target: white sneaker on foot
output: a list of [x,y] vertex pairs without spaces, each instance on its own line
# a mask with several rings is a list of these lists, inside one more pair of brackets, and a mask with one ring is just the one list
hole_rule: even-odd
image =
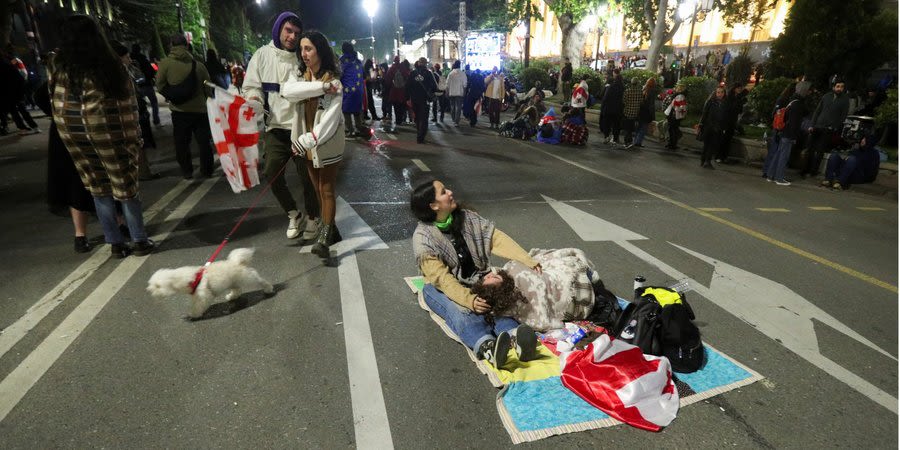
[[313,240],[316,236],[319,224],[319,219],[317,218],[315,219],[311,219],[306,221],[305,227],[302,238],[305,241]]
[[305,226],[307,221],[307,217],[303,215],[297,210],[292,210],[288,212],[289,222],[288,227],[286,231],[286,235],[288,239],[294,239],[300,236],[301,228]]

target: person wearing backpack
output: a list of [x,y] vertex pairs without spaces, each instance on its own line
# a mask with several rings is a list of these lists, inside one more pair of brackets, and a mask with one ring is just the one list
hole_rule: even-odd
[[[785,172],[790,156],[791,149],[802,133],[801,124],[807,113],[805,103],[805,99],[809,92],[811,83],[807,81],[802,81],[797,83],[794,94],[786,105],[776,112],[776,117],[782,115],[784,124],[779,133],[779,142],[771,163],[771,168],[767,169],[768,181],[772,181],[781,186],[787,186],[791,184],[785,177]],[[777,123],[772,128],[778,128]]]
[[407,98],[406,88],[409,71],[402,67],[399,56],[395,56],[393,65],[389,69],[385,78],[385,82],[390,84],[390,90],[388,99],[393,108],[394,114],[394,122],[396,126],[402,125],[406,119],[406,107],[405,103]]
[[204,64],[195,60],[189,50],[186,37],[181,33],[175,33],[170,40],[170,54],[160,62],[156,80],[156,87],[165,96],[167,92],[178,91],[178,98],[168,98],[172,115],[173,130],[176,159],[181,169],[183,178],[190,180],[193,176],[193,166],[190,149],[190,142],[192,135],[197,143],[200,162],[200,174],[204,177],[211,177],[213,172],[213,149],[211,145],[211,135],[206,106],[206,91],[204,84],[210,77]]
[[[780,139],[780,130],[771,128],[767,143],[767,153],[764,161],[762,177],[768,180],[774,177],[774,159]],[[785,87],[779,96],[776,100],[771,116],[774,118],[777,111],[788,103],[795,92],[797,82],[793,82]],[[768,176],[771,172],[772,177]]]

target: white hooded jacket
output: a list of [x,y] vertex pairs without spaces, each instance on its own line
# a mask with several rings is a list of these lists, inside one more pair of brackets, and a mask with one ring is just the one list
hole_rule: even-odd
[[467,77],[465,72],[457,68],[451,70],[447,77],[447,88],[446,92],[448,96],[456,97],[456,95],[460,97],[464,95],[467,84]]
[[265,99],[264,93],[267,93],[270,113],[268,118],[267,131],[273,129],[291,130],[297,106],[280,95],[282,85],[287,81],[292,73],[296,74],[299,66],[297,53],[277,48],[271,40],[269,43],[256,51],[248,64],[242,88],[244,97],[249,100],[255,97],[262,103]]

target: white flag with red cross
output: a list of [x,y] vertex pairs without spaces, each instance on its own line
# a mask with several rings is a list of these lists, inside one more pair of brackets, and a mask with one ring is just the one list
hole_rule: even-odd
[[214,98],[207,99],[207,110],[211,133],[221,165],[232,189],[236,194],[259,184],[259,152],[258,148],[259,134],[258,122],[263,118],[262,106],[255,102],[249,102],[216,86]]
[[658,431],[675,420],[679,407],[679,396],[673,380],[669,361],[663,357],[644,355],[639,348],[618,339],[610,339],[605,333],[592,342],[583,350],[560,353],[561,379],[564,386],[589,403],[616,419],[632,426],[650,431]]

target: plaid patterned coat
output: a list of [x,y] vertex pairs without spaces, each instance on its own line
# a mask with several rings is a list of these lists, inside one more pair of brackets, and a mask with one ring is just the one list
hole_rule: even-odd
[[94,197],[111,196],[118,200],[133,199],[138,193],[138,155],[142,144],[137,106],[132,84],[129,79],[128,90],[132,94],[125,99],[109,98],[88,79],[84,79],[82,92],[76,92],[70,88],[70,81],[66,73],[54,72],[50,78],[53,118],[62,139],[75,164],[83,184]]

